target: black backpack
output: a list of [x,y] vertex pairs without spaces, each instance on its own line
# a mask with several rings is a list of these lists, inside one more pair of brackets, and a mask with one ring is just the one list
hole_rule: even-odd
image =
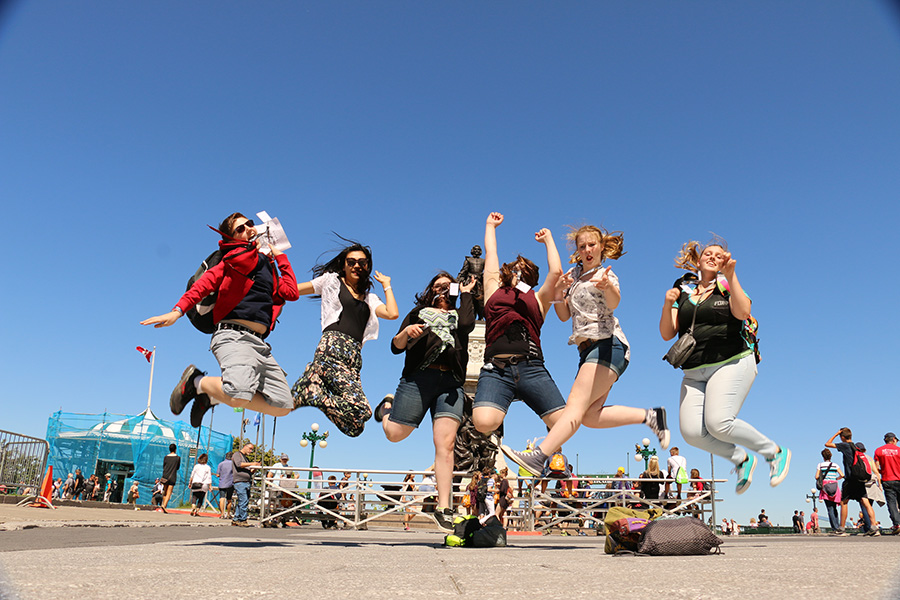
[[[217,292],[212,292],[187,311],[185,314],[196,329],[207,334],[211,334],[215,332],[215,324],[213,320],[213,311],[217,297]],[[189,290],[196,281],[208,270],[218,264],[222,260],[223,254],[221,249],[217,249],[206,258],[188,281],[186,290]]]
[[867,461],[863,456],[864,453],[858,450],[855,445],[851,444],[854,454],[853,462],[851,464],[849,468],[849,478],[862,482],[865,482],[871,479],[871,471]]
[[479,481],[477,485],[476,492],[476,500],[480,502],[485,500],[487,496],[487,480],[484,476]]

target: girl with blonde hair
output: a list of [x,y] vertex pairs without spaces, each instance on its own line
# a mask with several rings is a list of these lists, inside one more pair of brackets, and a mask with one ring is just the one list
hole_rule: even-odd
[[756,377],[757,367],[755,340],[746,334],[744,321],[750,318],[751,301],[736,276],[736,262],[723,239],[717,237],[705,245],[692,241],[685,244],[675,262],[676,266],[690,272],[666,292],[659,327],[662,338],[667,341],[690,332],[696,342],[689,355],[680,367],[684,372],[680,396],[680,425],[682,436],[691,445],[730,460],[737,474],[736,493],[741,495],[749,486],[758,461],[746,448],[763,456],[770,465],[770,486],[777,486],[787,476],[791,455],[790,450],[777,444],[737,416]]
[[579,350],[579,368],[564,409],[546,437],[531,453],[520,452],[503,445],[502,450],[509,458],[533,473],[539,473],[548,457],[561,448],[582,425],[593,428],[609,428],[642,423],[648,425],[657,436],[662,449],[668,448],[670,437],[664,408],[642,409],[618,405],[605,406],[611,388],[627,368],[630,358],[629,344],[614,312],[621,299],[618,279],[609,266],[602,267],[607,259],[615,260],[624,254],[622,232],[610,232],[591,225],[585,225],[570,232],[567,237],[573,249],[570,261],[576,265],[558,280],[554,307],[559,318],[565,322],[571,318],[573,330],[568,342]]

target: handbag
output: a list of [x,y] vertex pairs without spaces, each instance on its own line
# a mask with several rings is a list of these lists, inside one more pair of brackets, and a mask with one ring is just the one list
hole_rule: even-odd
[[696,315],[702,302],[698,302],[695,308],[691,325],[688,331],[679,337],[666,354],[663,359],[671,364],[675,368],[681,367],[687,360],[690,356],[696,344],[696,341],[693,335],[693,331],[696,320]]
[[200,482],[192,482],[190,486],[190,489],[195,491],[199,491],[203,488],[203,484]]

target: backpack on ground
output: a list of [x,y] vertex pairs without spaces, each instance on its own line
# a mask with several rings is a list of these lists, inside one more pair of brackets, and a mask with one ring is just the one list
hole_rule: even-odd
[[[617,506],[611,506],[604,519],[604,525],[606,533],[606,540],[604,550],[606,554],[613,554],[624,551],[629,551],[633,552],[637,550],[637,544],[629,539],[623,539],[623,532],[627,536],[632,528],[638,529],[641,520],[645,524],[660,514],[658,510],[647,511],[633,509]],[[625,528],[620,522],[624,519],[634,519]]]
[[[217,297],[217,292],[213,292],[202,299],[193,307],[188,310],[185,314],[188,318],[194,327],[203,333],[210,334],[215,333],[215,324],[213,320],[213,311]],[[221,249],[217,249],[204,260],[193,275],[188,279],[186,291],[190,289],[197,280],[208,270],[218,264],[222,260],[223,254]]]
[[851,442],[850,444],[854,452],[854,457],[849,469],[848,477],[861,482],[865,482],[872,478],[871,468],[863,453]]
[[501,523],[495,516],[490,517],[483,525],[476,516],[472,515],[457,516],[454,520],[454,532],[445,536],[444,545],[451,547],[506,547],[506,532]]
[[710,554],[710,550],[715,548],[715,553],[721,553],[719,546],[724,542],[717,536],[696,517],[685,516],[681,517],[660,519],[651,522],[643,529],[640,543],[638,549],[638,553],[658,556],[665,555],[705,555]]
[[572,474],[568,467],[568,459],[561,453],[556,451],[547,462],[541,475],[542,478],[567,479],[571,478]]

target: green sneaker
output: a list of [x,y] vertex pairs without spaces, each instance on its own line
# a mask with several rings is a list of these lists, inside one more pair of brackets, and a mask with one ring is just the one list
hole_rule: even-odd
[[791,451],[786,448],[780,447],[774,459],[766,459],[770,466],[770,485],[774,487],[780,484],[788,474],[791,457]]
[[745,492],[751,484],[753,471],[755,470],[757,463],[757,459],[751,454],[747,454],[747,457],[743,463],[735,467],[735,471],[738,477],[735,492],[739,495]]

